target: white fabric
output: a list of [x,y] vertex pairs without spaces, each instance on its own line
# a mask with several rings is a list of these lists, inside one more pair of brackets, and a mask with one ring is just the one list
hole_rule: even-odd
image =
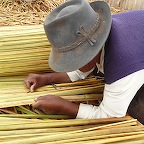
[[[90,119],[95,118],[102,118],[117,117],[121,117],[125,116],[128,107],[131,101],[139,89],[144,83],[144,70],[140,70],[117,81],[111,84],[105,84],[104,92],[103,96],[103,100],[99,106],[95,106],[86,104],[80,104],[78,113],[76,118],[86,118]],[[81,73],[79,70],[68,73],[68,74],[71,80],[71,81],[75,81],[86,78],[92,71],[92,70],[86,73],[82,73]],[[104,52],[104,51],[104,46],[100,57],[100,64],[96,64],[98,68],[98,72],[100,71],[103,73]]]
[[[74,71],[70,72],[67,72],[67,74],[72,82],[73,82],[84,79],[93,71],[95,67],[93,68],[89,71],[87,72],[83,72],[79,70]],[[104,59],[104,46],[103,46],[100,58],[100,64],[96,63],[97,69],[98,67],[98,73],[99,71],[103,73],[104,73],[103,67]]]
[[131,101],[139,89],[144,83],[144,70],[140,70],[115,82],[111,84],[105,84],[105,86],[103,100],[99,106],[96,106],[84,104],[80,104],[78,113],[76,118],[102,118],[117,117],[121,117],[125,116],[128,107]]
[[67,74],[72,82],[84,79],[93,71],[95,67],[93,68],[89,71],[87,72],[83,72],[79,70],[74,71],[70,72],[67,72]]

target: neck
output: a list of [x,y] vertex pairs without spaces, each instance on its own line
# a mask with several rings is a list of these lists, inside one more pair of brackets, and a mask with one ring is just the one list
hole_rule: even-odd
[[85,67],[80,68],[80,71],[85,72],[89,71],[96,66],[96,63],[100,63],[101,50],[89,63],[84,66]]
[[99,63],[98,64],[100,63],[100,60],[102,49],[95,58],[95,63]]

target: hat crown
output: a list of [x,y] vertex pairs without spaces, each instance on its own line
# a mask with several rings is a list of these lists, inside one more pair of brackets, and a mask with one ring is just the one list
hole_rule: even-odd
[[76,12],[79,8],[79,6],[77,5],[71,5],[69,6],[68,6],[64,8],[57,14],[56,18],[60,18],[64,16],[69,15],[72,13]]
[[99,17],[98,13],[95,12],[86,0],[73,0],[65,3],[59,7],[55,9],[49,14],[44,23],[44,26],[48,39],[52,46],[54,50],[62,52],[64,51],[68,51],[74,48],[86,40],[91,44],[93,44],[94,40],[91,40],[91,38],[90,34],[91,34],[93,30],[97,28],[99,24]]

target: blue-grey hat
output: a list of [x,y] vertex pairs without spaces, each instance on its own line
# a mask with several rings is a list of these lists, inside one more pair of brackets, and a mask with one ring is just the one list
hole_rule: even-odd
[[105,42],[109,34],[111,26],[111,13],[108,4],[102,1],[97,1],[90,3],[86,0],[71,0],[54,9],[46,18],[44,24],[45,33],[46,33],[48,39],[52,46],[51,52],[49,58],[49,65],[54,71],[63,72],[67,72],[71,71],[76,70],[82,67],[92,60],[98,53],[101,49]]

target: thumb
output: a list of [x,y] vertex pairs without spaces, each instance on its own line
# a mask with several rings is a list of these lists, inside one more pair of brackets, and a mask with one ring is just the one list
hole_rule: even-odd
[[38,109],[39,107],[39,101],[35,102],[32,104],[32,106],[33,108]]

